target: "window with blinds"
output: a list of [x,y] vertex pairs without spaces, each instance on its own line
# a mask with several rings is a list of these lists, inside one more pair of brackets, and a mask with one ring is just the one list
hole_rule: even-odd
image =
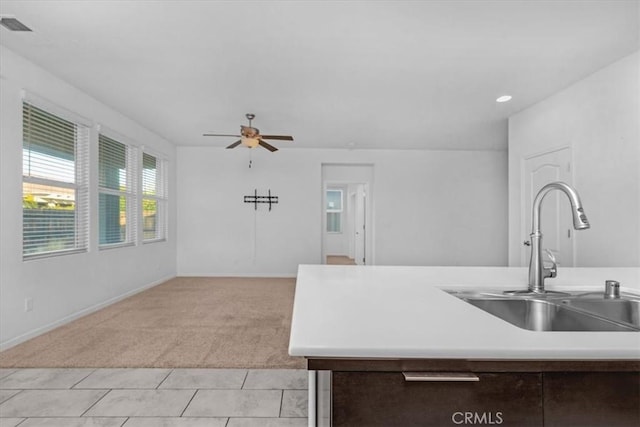
[[326,221],[327,227],[327,232],[332,233],[342,233],[343,192],[342,190],[327,190],[326,195],[326,213],[327,217]]
[[23,255],[25,259],[30,258],[86,251],[88,246],[88,151],[89,127],[44,110],[27,102],[23,102]]
[[148,153],[143,152],[142,171],[142,198],[143,232],[143,241],[148,242],[166,239],[168,223],[167,216],[167,161]]
[[98,199],[99,233],[99,245],[103,248],[116,245],[134,244],[136,240],[137,223],[136,182],[137,173],[136,160],[136,151],[135,147],[120,142],[100,133],[98,140],[98,166],[99,170],[98,179],[99,195]]

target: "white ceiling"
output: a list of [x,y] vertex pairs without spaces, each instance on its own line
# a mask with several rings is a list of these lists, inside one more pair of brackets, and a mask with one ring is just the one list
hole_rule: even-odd
[[[569,1],[319,1],[56,1],[1,1],[0,14],[15,16],[35,31],[23,34],[0,28],[0,43],[178,145],[206,145],[224,147],[234,139],[203,137],[202,132],[237,133],[247,111],[257,114],[253,124],[266,134],[292,134],[296,142],[273,142],[280,147],[456,149],[506,149],[506,117],[541,100],[639,48],[639,0]],[[494,99],[506,92],[514,97],[510,103],[497,104]]]

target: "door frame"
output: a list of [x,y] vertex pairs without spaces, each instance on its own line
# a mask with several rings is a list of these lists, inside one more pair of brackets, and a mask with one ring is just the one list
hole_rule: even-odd
[[[321,264],[326,264],[326,214],[325,210],[326,202],[326,192],[328,187],[337,186],[343,186],[347,187],[352,184],[356,185],[360,184],[364,185],[365,193],[365,233],[364,237],[365,249],[365,265],[375,265],[374,226],[374,208],[373,183],[374,165],[370,163],[351,163],[347,164],[337,163],[322,163],[321,168],[322,172],[321,187],[321,219],[320,223],[321,229]],[[369,168],[368,173],[368,179],[356,176],[350,177],[348,173],[341,177],[334,179],[325,177],[325,166],[345,168],[346,172],[350,168]],[[348,191],[344,198],[344,203],[350,199]],[[354,239],[354,236],[350,236],[349,239]]]

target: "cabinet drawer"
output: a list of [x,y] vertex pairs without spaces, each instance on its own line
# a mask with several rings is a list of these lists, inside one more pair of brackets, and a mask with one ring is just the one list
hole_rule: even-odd
[[543,425],[541,373],[477,373],[478,382],[444,380],[431,382],[407,381],[402,372],[332,372],[332,425],[337,427],[350,426],[358,427],[391,426],[447,426],[466,425],[539,426]]
[[623,427],[635,427],[640,426],[640,372],[559,372],[557,373],[545,373],[543,390],[545,414],[545,426],[555,426],[559,427],[574,426],[588,427],[592,426]]

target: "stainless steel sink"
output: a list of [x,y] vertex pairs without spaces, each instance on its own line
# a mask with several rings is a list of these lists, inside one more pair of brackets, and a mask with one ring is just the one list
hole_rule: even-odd
[[617,331],[636,332],[640,331],[640,321],[639,317],[640,299],[625,298],[613,299],[606,299],[599,295],[589,294],[524,296],[504,295],[500,291],[492,292],[469,292],[447,291],[468,303],[520,328],[536,331]]
[[620,299],[606,299],[584,298],[576,297],[578,298],[563,299],[562,303],[568,307],[586,311],[612,320],[626,323],[634,326],[640,329],[640,300]]

